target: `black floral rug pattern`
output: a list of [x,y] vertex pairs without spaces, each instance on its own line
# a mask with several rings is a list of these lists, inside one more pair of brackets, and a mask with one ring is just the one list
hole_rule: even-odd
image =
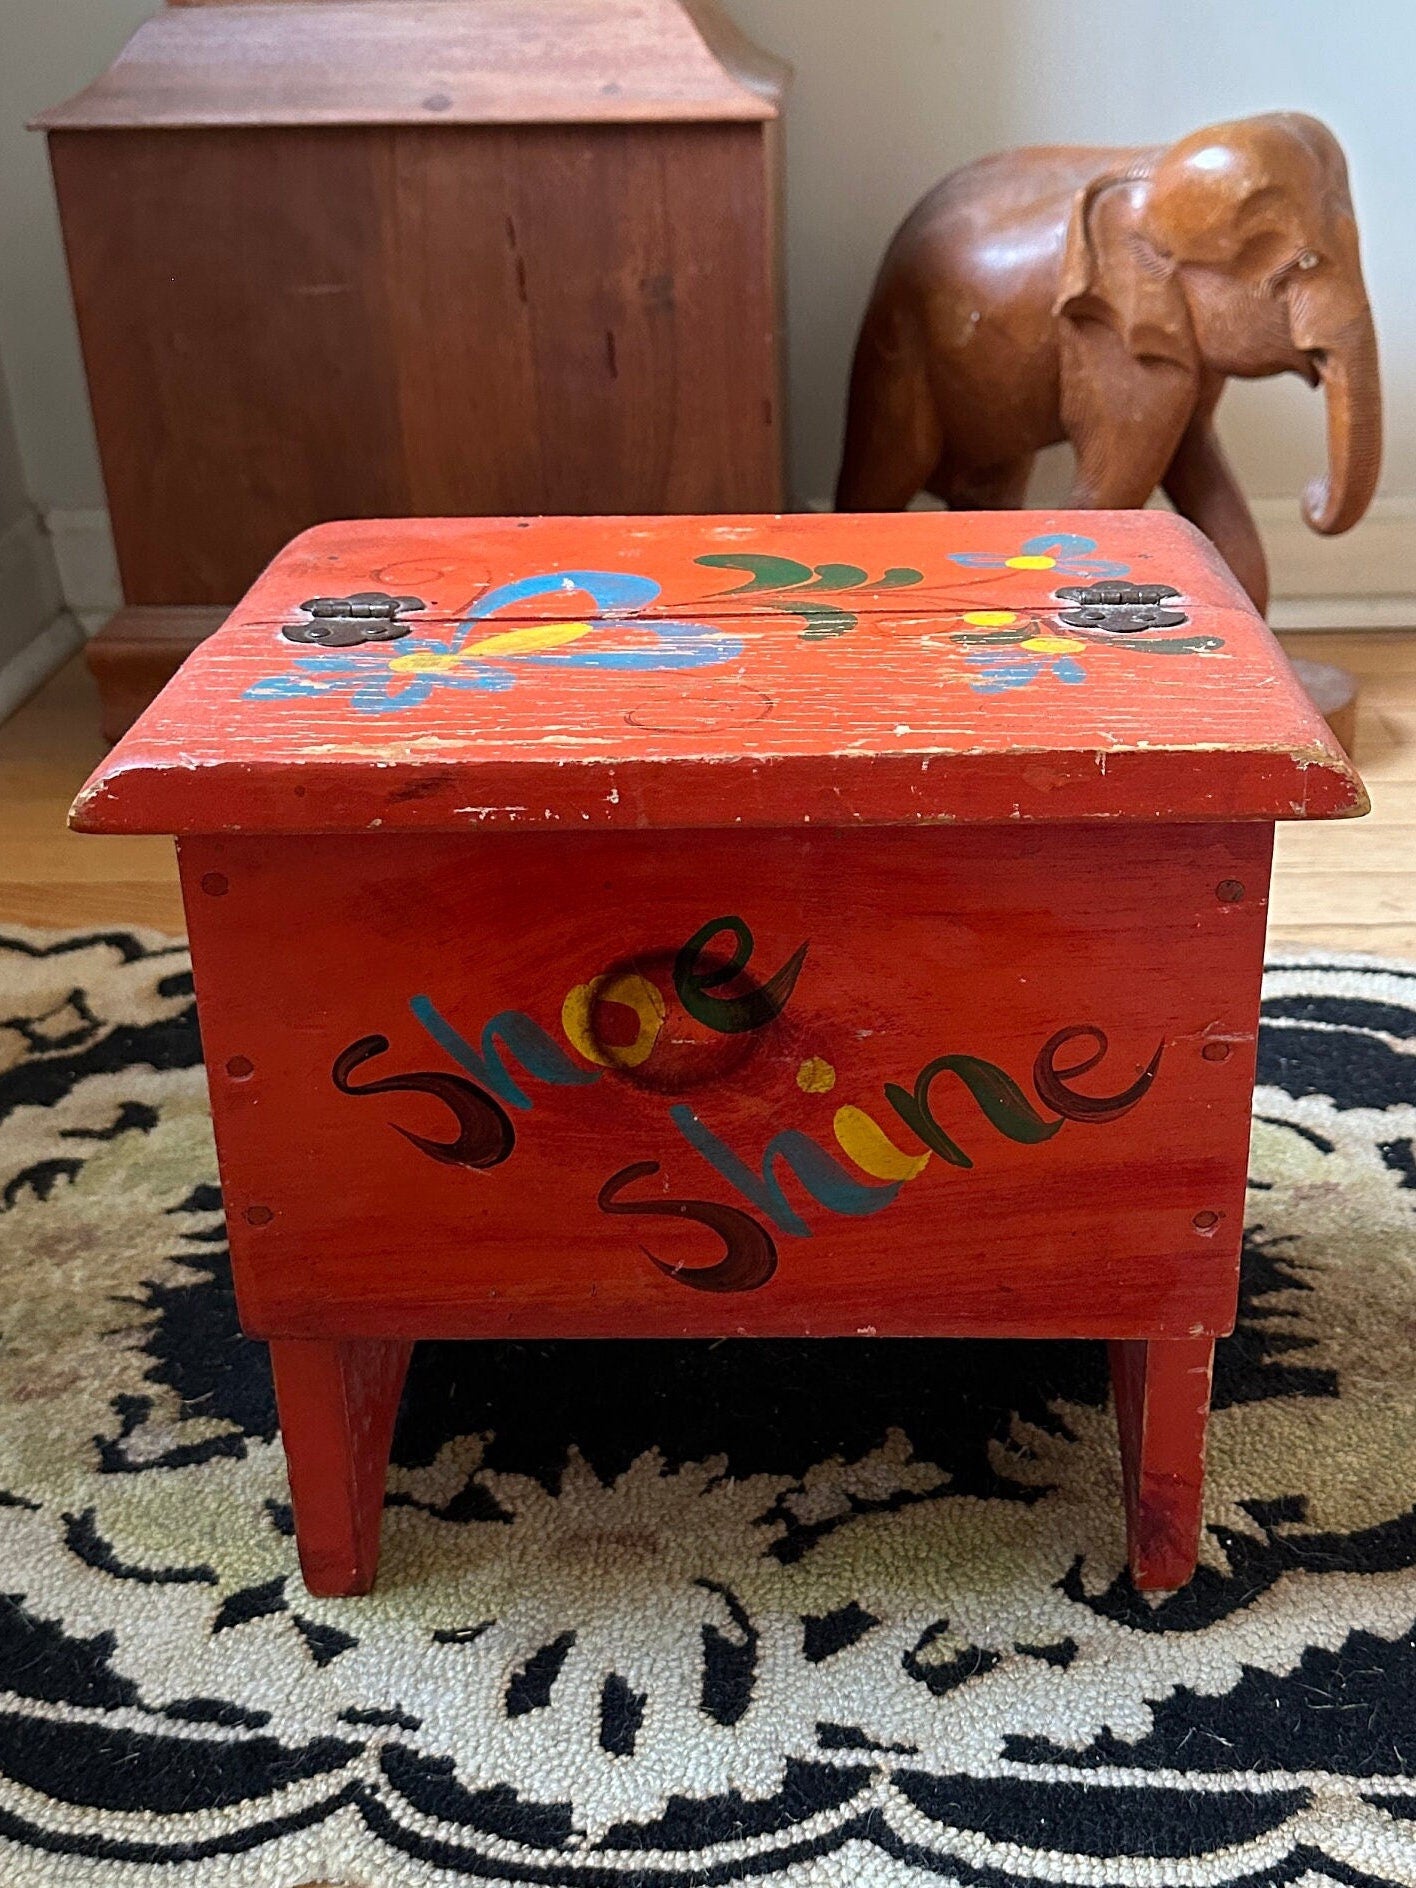
[[705,1888],[716,1883],[899,1885],[1412,1883],[1416,1872],[1416,967],[1352,957],[1273,960],[1266,982],[1241,1325],[1220,1348],[1201,1570],[1186,1592],[1143,1599],[1126,1577],[1115,1432],[1101,1347],[1085,1344],[847,1342],[420,1346],[394,1444],[379,1588],[366,1600],[313,1600],[300,1585],[265,1353],[237,1331],[185,951],[135,933],[0,932],[0,1878],[8,1888],[283,1888],[328,1881],[394,1888],[472,1881],[580,1888]]

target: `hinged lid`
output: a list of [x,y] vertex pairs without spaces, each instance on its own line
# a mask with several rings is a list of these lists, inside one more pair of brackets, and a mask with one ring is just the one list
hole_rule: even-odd
[[80,94],[34,119],[34,127],[50,131],[279,125],[589,123],[775,119],[788,68],[752,46],[712,0],[245,0],[234,4],[188,4],[165,8],[139,28],[107,70]]
[[1178,517],[1162,513],[1009,514],[372,521],[319,526],[288,547],[111,754],[76,801],[72,822],[82,830],[202,832],[694,827],[1108,819],[1171,821],[1327,817],[1366,810],[1362,785],[1213,547]]

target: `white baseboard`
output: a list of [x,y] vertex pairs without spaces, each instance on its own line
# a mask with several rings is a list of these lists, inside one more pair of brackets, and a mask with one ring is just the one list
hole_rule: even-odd
[[67,509],[53,507],[44,518],[53,549],[66,608],[82,619],[87,616],[106,617],[122,605],[122,594],[108,513],[104,508]]
[[62,626],[62,593],[52,549],[36,514],[27,511],[0,533],[0,721],[37,688],[80,640],[76,625]]
[[1347,534],[1330,538],[1319,537],[1303,524],[1297,500],[1268,498],[1253,501],[1252,508],[1269,555],[1274,597],[1285,602],[1347,604],[1353,627],[1416,626],[1409,613],[1397,624],[1364,620],[1360,601],[1406,599],[1416,596],[1416,494],[1377,498],[1363,521]]
[[20,706],[84,644],[83,634],[76,620],[66,613],[61,613],[30,637],[28,641],[0,667],[0,723]]
[[1416,631],[1416,594],[1387,596],[1323,596],[1274,598],[1267,619],[1274,630],[1291,633],[1311,632]]
[[0,533],[0,662],[7,658],[52,620],[64,604],[52,549],[36,514],[27,511]]

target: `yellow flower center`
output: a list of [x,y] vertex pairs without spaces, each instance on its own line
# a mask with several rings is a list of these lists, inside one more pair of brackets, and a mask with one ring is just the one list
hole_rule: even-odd
[[491,634],[457,652],[416,652],[393,658],[389,665],[391,672],[406,674],[437,674],[455,670],[460,664],[480,657],[493,659],[538,653],[570,644],[591,633],[595,625],[581,621],[527,625]]
[[389,667],[391,672],[410,675],[443,673],[456,668],[460,659],[456,653],[415,652],[390,659]]

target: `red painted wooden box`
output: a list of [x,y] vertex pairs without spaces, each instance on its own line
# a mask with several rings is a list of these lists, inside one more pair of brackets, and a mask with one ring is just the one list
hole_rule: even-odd
[[373,1582],[389,1434],[412,1339],[435,1336],[1088,1335],[1111,1339],[1134,1577],[1149,1587],[1181,1584],[1194,1568],[1213,1343],[1234,1321],[1272,822],[1362,812],[1364,792],[1259,619],[1199,534],[1167,514],[1016,514],[374,522],[319,527],[289,546],[93,777],[72,814],[81,830],[177,833],[241,1319],[271,1346],[305,1578],[315,1592],[363,1591]]

